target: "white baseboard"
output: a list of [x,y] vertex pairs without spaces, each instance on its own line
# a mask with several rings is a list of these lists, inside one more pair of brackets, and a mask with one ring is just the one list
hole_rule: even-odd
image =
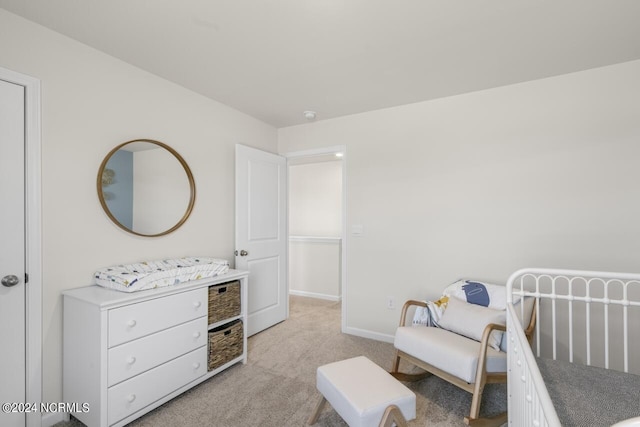
[[347,327],[343,329],[343,333],[344,333],[361,337],[389,343],[394,343],[394,336],[392,335],[384,334],[372,331],[351,327]]
[[336,302],[341,300],[341,297],[332,295],[324,294],[309,292],[305,291],[293,290],[290,289],[288,294],[293,295],[307,297],[320,299],[332,301],[336,301]]
[[41,427],[51,427],[56,424],[63,421],[69,421],[70,419],[69,414],[61,412],[62,413],[51,412],[53,413],[44,413],[42,416],[42,420]]

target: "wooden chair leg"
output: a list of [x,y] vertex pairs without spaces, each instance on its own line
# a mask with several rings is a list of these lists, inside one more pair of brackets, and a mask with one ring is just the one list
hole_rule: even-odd
[[464,423],[470,426],[485,427],[496,427],[505,424],[508,420],[507,413],[505,412],[493,417],[487,418],[479,418],[480,407],[485,384],[486,384],[484,376],[483,376],[480,383],[476,383],[474,389],[471,406],[470,415],[464,418]]
[[392,365],[392,371],[390,372],[399,372],[400,357],[397,349],[395,352],[395,354],[394,361]]
[[321,396],[313,412],[308,421],[308,425],[312,425],[315,424],[321,412],[325,405],[326,401],[325,397]]
[[469,418],[472,419],[477,419],[479,416],[480,407],[482,399],[483,390],[484,388],[484,384],[480,384],[476,383],[474,389],[471,406]]
[[378,427],[392,427],[393,423],[395,422],[396,427],[407,427],[407,422],[399,408],[395,405],[391,405],[386,408],[381,421]]

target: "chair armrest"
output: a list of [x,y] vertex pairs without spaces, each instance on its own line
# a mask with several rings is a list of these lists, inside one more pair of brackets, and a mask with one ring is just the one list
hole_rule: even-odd
[[506,326],[504,325],[492,323],[486,326],[483,332],[482,341],[487,341],[489,337],[490,334],[493,330],[506,331]]
[[491,334],[495,329],[501,331],[506,332],[506,326],[499,324],[491,323],[486,326],[483,333],[481,340],[481,355],[482,353],[486,354],[486,349],[488,346],[488,341]]
[[472,414],[471,418],[477,418],[479,414],[480,399],[476,400],[475,396],[481,394],[486,382],[487,374],[486,370],[487,350],[489,346],[488,341],[491,334],[494,330],[506,331],[506,326],[498,324],[492,323],[486,326],[483,332],[478,358],[475,382],[473,386],[473,392],[474,398],[472,401],[471,414]]
[[414,306],[427,307],[427,306],[426,302],[422,301],[412,300],[407,300],[403,306],[399,325],[401,327],[406,325],[406,316],[408,309],[412,306]]
[[482,338],[480,342],[480,346],[477,369],[476,372],[476,384],[484,384],[486,376],[486,358],[487,350],[489,346],[488,341],[491,334],[494,330],[506,331],[506,326],[499,324],[491,323],[486,326],[483,332]]

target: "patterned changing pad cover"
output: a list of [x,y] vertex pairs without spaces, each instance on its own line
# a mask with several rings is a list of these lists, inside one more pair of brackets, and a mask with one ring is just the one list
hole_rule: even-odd
[[187,257],[176,259],[168,259],[113,266],[98,270],[94,276],[97,285],[125,292],[130,292],[175,285],[190,281],[202,279],[224,274],[229,271],[229,264],[227,260],[204,257]]

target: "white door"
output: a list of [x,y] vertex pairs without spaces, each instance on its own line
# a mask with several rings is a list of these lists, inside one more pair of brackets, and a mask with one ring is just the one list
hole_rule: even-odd
[[287,263],[287,200],[287,170],[285,158],[274,154],[236,144],[236,269],[249,271],[248,300],[248,334],[252,335],[286,319],[288,314]]
[[[24,87],[0,80],[0,194],[2,205],[0,212],[0,279],[2,283],[0,287],[0,345],[0,403],[24,403],[26,399],[26,315],[25,282],[25,209],[24,166],[25,110]],[[0,425],[9,427],[24,426],[26,421],[24,413],[6,413],[3,409],[0,413]]]

